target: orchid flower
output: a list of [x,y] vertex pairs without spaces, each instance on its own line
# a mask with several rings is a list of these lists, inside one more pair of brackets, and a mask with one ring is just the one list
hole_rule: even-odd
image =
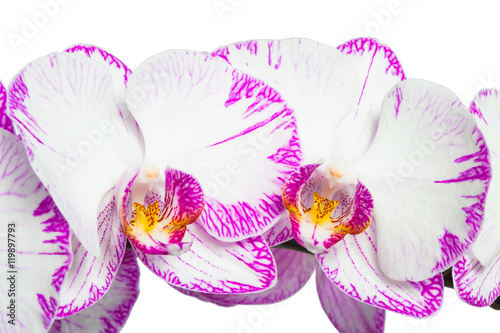
[[484,135],[491,157],[492,177],[486,202],[484,222],[476,241],[468,252],[453,267],[454,288],[461,299],[469,304],[480,307],[491,305],[500,295],[500,245],[498,241],[500,237],[500,228],[498,222],[499,217],[500,179],[498,175],[500,171],[500,139],[499,135],[500,121],[500,98],[498,90],[491,89],[481,91],[476,95],[471,104],[470,111],[474,114],[479,128]]
[[[397,58],[389,48],[371,39],[351,40],[335,49],[307,39],[267,40],[248,41],[219,48],[213,53],[237,68],[270,84],[280,93],[294,111],[303,155],[302,166],[287,179],[283,192],[283,201],[290,213],[264,235],[271,245],[293,238],[301,245],[314,254],[327,279],[318,274],[319,299],[334,299],[331,284],[353,298],[369,305],[416,317],[431,316],[441,307],[443,295],[443,279],[440,273],[453,265],[467,252],[478,233],[482,220],[486,193],[490,177],[489,155],[483,137],[472,116],[455,95],[445,88],[423,80],[407,80]],[[365,307],[358,307],[358,318],[366,318],[367,312],[374,322],[380,321],[381,315]],[[335,308],[322,303],[330,319],[336,317]]]
[[0,282],[0,294],[2,299],[7,301],[0,311],[1,317],[0,326],[1,332],[89,332],[119,331],[123,327],[138,296],[138,280],[139,272],[136,258],[132,250],[127,251],[111,287],[103,298],[91,307],[70,317],[58,319],[57,315],[62,284],[70,268],[73,254],[70,242],[70,231],[69,226],[55,205],[52,199],[31,169],[23,145],[13,133],[12,124],[6,114],[6,90],[0,82],[0,192],[0,205],[3,218],[1,222],[2,229],[0,251],[6,260],[2,265],[8,277]]
[[13,80],[9,89],[9,115],[26,148],[31,165],[71,227],[74,258],[65,282],[57,316],[62,318],[81,311],[95,303],[105,294],[114,279],[125,252],[127,238],[141,261],[152,271],[171,285],[197,291],[217,293],[239,293],[263,290],[275,285],[276,266],[268,245],[260,235],[274,224],[283,212],[281,192],[285,180],[299,164],[300,154],[294,119],[291,111],[277,92],[264,83],[238,71],[220,58],[190,51],[167,51],[148,59],[132,73],[124,63],[98,47],[79,45],[41,58],[26,66]]

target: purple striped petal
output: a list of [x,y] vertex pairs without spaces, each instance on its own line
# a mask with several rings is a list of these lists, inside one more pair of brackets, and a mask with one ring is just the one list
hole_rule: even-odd
[[93,59],[107,66],[111,73],[113,78],[115,90],[114,92],[116,96],[125,94],[125,89],[128,78],[132,72],[125,63],[110,53],[96,46],[87,44],[77,44],[65,50],[65,52],[73,53],[82,55]]
[[120,223],[116,211],[116,207],[114,195],[114,190],[107,193],[101,203],[99,209],[99,214],[97,218],[98,226],[99,240],[101,255],[97,257],[88,252],[74,234],[71,241],[73,252],[73,261],[70,269],[63,283],[61,290],[60,304],[57,313],[57,317],[61,318],[73,315],[91,306],[100,300],[108,290],[119,268],[125,251],[126,243],[126,237],[120,229]]
[[285,211],[276,223],[267,231],[262,235],[270,247],[278,245],[288,241],[294,238],[293,235],[290,219],[288,211]]
[[490,183],[485,205],[484,220],[478,236],[472,248],[472,252],[475,258],[479,260],[483,266],[490,266],[496,259],[500,253],[500,224],[500,209],[498,203],[500,200],[500,103],[500,92],[496,90],[491,89],[479,92],[475,97],[471,105],[470,111],[474,114],[478,126],[484,136],[490,155],[490,160],[492,172],[492,178]]
[[453,273],[454,287],[459,297],[464,301],[469,304],[480,307],[488,306],[494,302],[500,295],[500,256],[496,257],[491,264],[487,266],[483,266],[480,261],[471,254],[467,254],[456,263],[453,268]]
[[192,235],[194,239],[192,247],[187,252],[180,256],[162,255],[149,255],[136,250],[138,258],[153,272],[171,285],[200,292],[215,293],[244,293],[260,291],[273,286],[276,282],[276,266],[271,252],[264,240],[260,236],[233,243],[220,241],[207,234],[199,221],[189,225],[188,230]]
[[0,81],[0,128],[2,128],[14,134],[14,130],[10,119],[7,114],[7,95],[6,90],[2,83]]
[[36,176],[31,169],[22,144],[17,137],[4,129],[0,129],[0,213],[2,217],[0,221],[0,247],[2,275],[0,282],[0,297],[2,304],[0,311],[0,332],[44,332],[49,328],[54,319],[58,304],[61,285],[71,263],[71,250],[69,242],[69,226]]
[[129,155],[124,155],[124,149],[131,140],[118,140],[121,130],[115,130],[121,126],[115,119],[120,117],[119,103],[113,94],[114,84],[109,70],[98,61],[74,54],[64,52],[43,57],[33,62],[26,67],[14,78],[9,89],[9,114],[24,142],[33,168],[46,187],[78,238],[86,248],[95,255],[99,255],[99,241],[96,219],[99,203],[104,195],[115,185],[130,161],[140,162],[140,156],[136,156],[137,150],[130,146]]
[[376,223],[376,218],[374,218],[369,228],[361,234],[345,238],[331,248],[329,253],[317,255],[321,267],[330,280],[341,290],[357,300],[367,304],[402,314],[420,318],[429,316],[437,312],[442,304],[444,283],[442,275],[438,274],[430,279],[418,282],[400,281],[393,280],[387,277],[380,268],[377,257],[378,232],[375,235]]
[[402,67],[393,51],[388,47],[379,43],[375,40],[370,38],[358,38],[342,44],[338,48],[352,63],[359,77],[361,86],[361,92],[354,112],[349,113],[342,121],[333,133],[333,142],[335,146],[331,160],[341,166],[347,166],[358,159],[367,151],[373,140],[377,130],[382,102],[387,92],[397,83],[405,79]]
[[92,306],[69,317],[56,320],[49,331],[49,333],[84,333],[89,332],[112,333],[119,332],[124,326],[139,295],[139,267],[133,250],[127,250],[119,269],[108,291],[105,296]]
[[477,238],[470,252],[457,262],[453,268],[454,286],[459,297],[469,304],[482,307],[490,305],[500,294],[500,248],[498,241],[500,234],[500,228],[498,223],[500,218],[500,211],[497,206],[500,199],[500,178],[498,174],[500,170],[500,147],[499,143],[500,115],[500,91],[489,89],[478,92],[471,104],[470,110],[475,116],[477,124],[484,136],[489,150],[492,175],[485,206],[484,221]]
[[307,39],[292,38],[281,40],[251,40],[218,48],[212,54],[226,60],[235,67],[271,85],[279,92],[294,111],[296,117],[301,146],[304,154],[304,163],[315,163],[321,158],[329,159],[331,152],[324,149],[324,143],[331,143],[333,130],[345,115],[354,110],[360,94],[360,83],[356,71],[345,55],[335,48]]
[[385,311],[381,309],[362,303],[338,289],[323,272],[319,266],[316,271],[316,283],[319,300],[325,313],[336,329],[341,333],[381,333],[384,331],[385,319]]
[[[107,68],[111,75],[113,83],[114,98],[119,112],[113,115],[114,117],[113,121],[116,125],[114,128],[117,135],[111,138],[115,140],[121,140],[122,144],[115,142],[116,147],[125,149],[121,153],[123,158],[131,158],[128,163],[133,165],[142,162],[144,147],[144,141],[138,125],[128,109],[125,100],[126,89],[128,78],[132,72],[125,63],[110,53],[98,47],[91,45],[74,45],[66,50],[66,52],[73,53],[88,57],[102,64]],[[140,157],[140,161],[134,160]]]
[[396,85],[387,96],[383,103],[378,132],[370,149],[352,168],[358,172],[358,177],[371,192],[375,204],[374,217],[377,221],[377,254],[381,268],[387,276],[397,280],[419,281],[430,278],[450,267],[466,253],[476,237],[482,222],[486,192],[491,174],[488,153],[483,136],[476,126],[473,117],[452,92],[441,86],[422,80],[406,80]]
[[273,287],[262,292],[246,294],[213,294],[196,292],[180,288],[175,288],[179,291],[187,295],[195,297],[203,301],[213,303],[224,307],[244,304],[248,305],[257,304],[270,304],[282,301],[296,294],[309,280],[314,270],[316,259],[312,255],[291,250],[283,249],[272,249],[272,253],[276,261],[278,273],[278,277],[277,284]]
[[192,175],[199,181],[205,195],[206,207],[200,218],[209,234],[221,240],[234,241],[261,234],[280,218],[283,208],[281,197],[282,186],[291,171],[299,165],[300,153],[294,118],[291,111],[277,92],[262,82],[238,71],[219,58],[189,51],[168,51],[151,58],[136,69],[130,77],[126,102],[143,131],[146,149],[145,162],[156,165],[160,169],[171,167]]

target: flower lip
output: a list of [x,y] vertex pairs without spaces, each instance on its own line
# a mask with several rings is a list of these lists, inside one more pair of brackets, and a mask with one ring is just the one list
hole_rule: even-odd
[[[367,188],[361,182],[356,183],[354,194],[352,190],[354,184],[348,184],[336,181],[344,175],[335,168],[328,168],[327,172],[320,172],[320,164],[311,164],[301,168],[289,178],[284,188],[283,197],[285,207],[289,210],[293,233],[298,243],[302,245],[312,252],[317,253],[327,252],[329,248],[349,234],[355,235],[363,232],[369,226],[373,213],[373,200]],[[331,170],[335,170],[335,175],[331,175]],[[312,200],[310,207],[305,206]]]
[[314,198],[313,205],[309,208],[302,209],[305,214],[309,216],[307,217],[311,220],[316,224],[321,225],[329,221],[333,222],[338,220],[340,218],[330,218],[333,212],[340,202],[339,200],[332,201],[319,195],[318,192],[314,192]]
[[165,174],[165,182],[160,182],[158,168],[150,165],[145,165],[129,182],[123,194],[120,207],[120,216],[122,223],[122,230],[136,248],[147,254],[178,255],[184,253],[190,248],[192,241],[190,234],[186,233],[188,225],[194,222],[200,216],[204,206],[203,192],[195,179],[191,176],[174,169],[166,169]]

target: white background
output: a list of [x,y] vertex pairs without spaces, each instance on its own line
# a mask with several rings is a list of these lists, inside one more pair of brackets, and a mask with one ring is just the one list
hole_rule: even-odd
[[[185,49],[209,51],[218,46],[237,41],[260,38],[308,37],[333,46],[363,35],[375,37],[395,51],[408,77],[418,77],[439,83],[451,89],[467,104],[478,90],[487,87],[500,88],[500,5],[493,5],[496,1],[463,1],[401,0],[328,1],[312,0],[258,0],[140,1],[66,0],[44,21],[43,6],[37,0],[9,1],[2,0],[0,7],[0,79],[6,84],[25,65],[36,58],[78,43],[91,43],[106,49],[125,62],[133,69],[148,57],[167,49]],[[211,333],[302,332],[336,332],[321,309],[315,290],[314,279],[294,297],[282,303],[266,307],[242,306],[226,309],[203,303],[178,293],[141,266],[141,295],[123,332],[202,332]],[[452,290],[447,289],[445,304],[442,310],[436,317],[425,320],[415,320],[391,313],[387,315],[386,332],[439,332],[498,331],[500,313],[488,308],[476,309],[465,305],[457,299]],[[22,31],[27,22],[36,23],[40,26],[33,31]],[[218,12],[214,7],[218,4],[226,5],[226,11]],[[17,38],[20,44],[13,43],[11,38]]]

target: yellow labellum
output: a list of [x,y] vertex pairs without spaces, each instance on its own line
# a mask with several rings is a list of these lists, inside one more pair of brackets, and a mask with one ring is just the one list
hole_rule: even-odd
[[314,201],[312,207],[305,210],[305,213],[310,216],[312,222],[319,225],[323,224],[326,222],[331,222],[331,215],[339,203],[339,200],[332,201],[322,197],[316,192],[314,192]]
[[148,205],[147,209],[142,205],[136,202],[133,203],[136,211],[136,215],[135,219],[130,221],[131,224],[135,226],[137,220],[142,226],[144,231],[152,231],[158,222],[159,206],[158,200],[153,203],[154,204]]

